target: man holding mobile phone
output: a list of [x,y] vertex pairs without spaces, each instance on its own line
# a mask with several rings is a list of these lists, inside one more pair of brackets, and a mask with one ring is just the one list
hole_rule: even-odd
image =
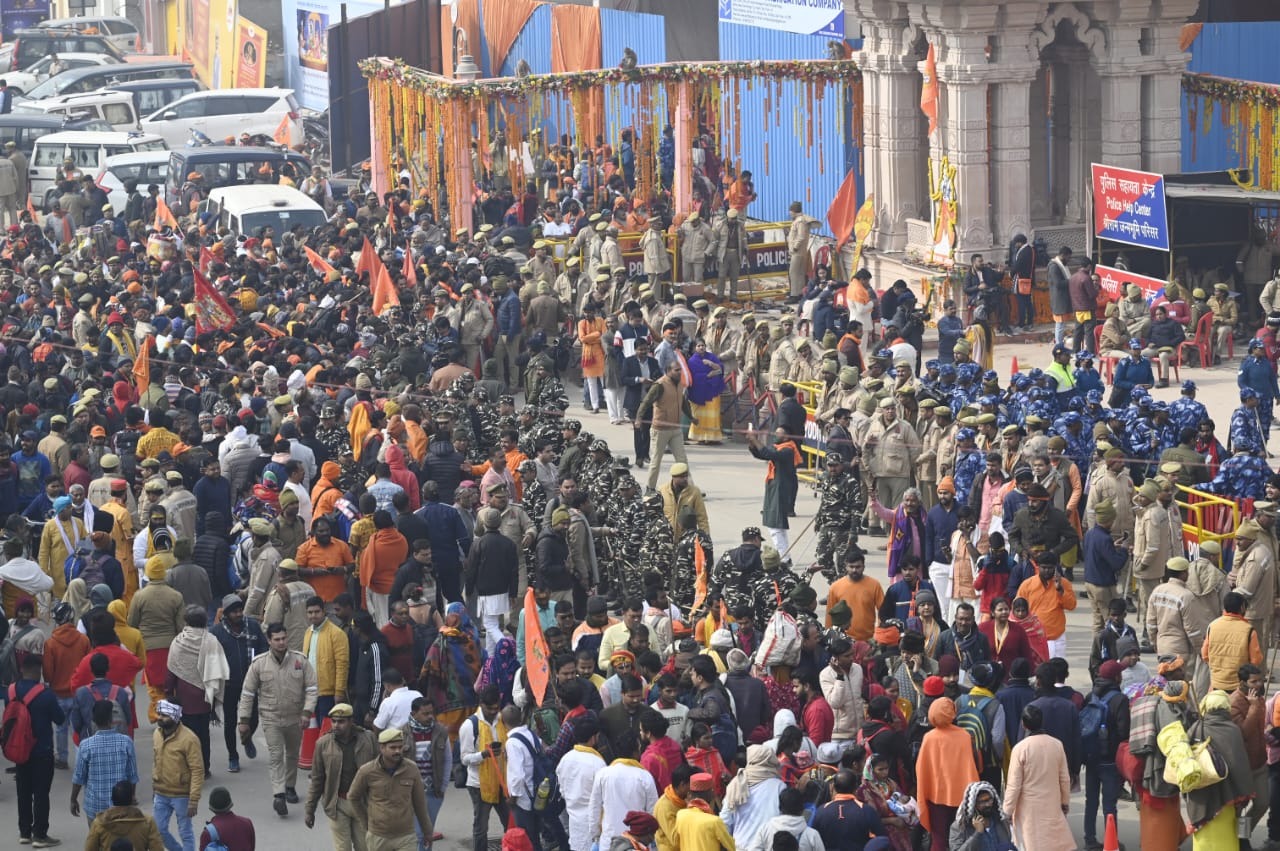
[[[1253,776],[1254,788],[1258,790],[1268,789],[1267,740],[1266,730],[1273,726],[1266,712],[1266,682],[1262,668],[1253,664],[1243,664],[1238,671],[1240,686],[1230,697],[1230,707],[1231,719],[1242,731],[1244,746]],[[1260,791],[1249,814],[1250,831],[1258,824],[1269,809],[1269,796],[1263,796]]]

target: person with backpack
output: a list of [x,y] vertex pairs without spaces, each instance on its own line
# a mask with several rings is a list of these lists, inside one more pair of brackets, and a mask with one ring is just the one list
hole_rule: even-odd
[[538,734],[532,730],[517,707],[510,705],[502,710],[502,721],[508,726],[506,778],[516,825],[526,831],[536,851],[541,848],[541,837],[544,829],[555,838],[556,844],[562,848],[568,847],[569,839],[559,816],[564,807],[564,800],[559,790],[555,766],[545,749]]
[[1097,841],[1096,820],[1100,796],[1104,822],[1108,816],[1115,815],[1122,781],[1116,765],[1116,752],[1120,743],[1128,741],[1130,729],[1130,703],[1119,687],[1124,668],[1117,660],[1108,660],[1099,667],[1092,692],[1080,714],[1080,738],[1085,770],[1085,806],[1083,824],[1086,850],[1099,851],[1103,846]]
[[956,700],[957,716],[955,724],[971,734],[980,777],[998,791],[1003,782],[1002,767],[1005,750],[1007,727],[1004,708],[993,692],[1000,678],[998,663],[981,662],[974,665],[971,674],[972,685],[969,692]]
[[[88,683],[75,688],[75,692],[69,715],[70,726],[81,743],[94,734],[95,728],[93,713],[96,703],[104,700],[113,704],[115,714],[112,727],[119,733],[132,737],[133,697],[131,689],[113,683],[108,677],[110,659],[104,652],[94,652],[87,659],[93,679]],[[72,681],[73,688],[76,683],[74,675]]]
[[55,738],[55,769],[68,769],[70,727],[66,720],[73,708],[75,691],[70,683],[79,660],[89,653],[90,647],[89,639],[77,629],[76,612],[73,606],[65,602],[58,602],[53,608],[55,628],[45,643],[42,660],[44,679],[57,698],[64,717],[57,727]]
[[112,804],[111,793],[118,782],[126,781],[134,784],[138,782],[137,757],[133,740],[118,729],[119,710],[114,700],[104,699],[93,702],[92,719],[96,732],[82,739],[78,749],[71,794],[70,811],[73,816],[81,815],[80,792],[85,791],[84,814],[90,826],[98,814],[108,809]]
[[22,660],[19,679],[8,688],[7,705],[0,722],[0,749],[5,757],[16,765],[15,775],[18,805],[18,828],[22,844],[31,844],[33,848],[48,848],[60,844],[60,840],[49,837],[50,792],[54,774],[54,727],[65,722],[65,714],[52,689],[42,681],[42,658],[37,655],[29,655]]
[[233,803],[230,793],[224,786],[211,789],[207,804],[214,815],[206,824],[198,839],[201,851],[256,851],[256,837],[253,822],[249,818],[237,815],[232,811]]
[[164,851],[165,847],[155,820],[140,810],[135,803],[135,783],[120,780],[111,790],[111,807],[103,811],[93,821],[84,846],[87,851],[111,851],[120,842],[128,843],[125,847],[142,851]]

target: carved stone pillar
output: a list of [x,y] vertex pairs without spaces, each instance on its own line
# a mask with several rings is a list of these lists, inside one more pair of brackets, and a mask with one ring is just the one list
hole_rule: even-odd
[[956,169],[957,211],[955,257],[960,258],[972,250],[985,251],[993,244],[990,217],[990,159],[988,151],[989,118],[988,113],[988,82],[992,75],[987,59],[988,32],[966,32],[946,33],[946,61],[938,66],[939,79],[944,88],[945,113],[942,117],[942,149]]
[[991,156],[993,242],[1005,246],[1016,233],[1031,234],[1032,220],[1030,89],[1037,70],[1033,65],[1000,66],[997,81],[993,86]]

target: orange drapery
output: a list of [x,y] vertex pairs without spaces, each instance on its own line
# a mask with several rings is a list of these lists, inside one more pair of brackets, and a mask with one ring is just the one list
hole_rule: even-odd
[[490,0],[483,5],[484,34],[487,42],[490,64],[490,74],[495,77],[500,76],[500,70],[512,46],[535,9],[542,4],[531,0]]
[[[481,26],[478,5],[478,0],[455,0],[453,6],[441,6],[442,57],[442,68],[445,76],[452,77],[454,69],[453,60],[453,40],[455,28],[462,28],[467,36],[467,51],[474,57],[480,49]],[[456,24],[452,20],[451,9],[457,8],[458,16]]]
[[837,252],[848,241],[853,232],[858,210],[857,194],[858,186],[857,169],[851,169],[842,183],[827,213],[828,224],[837,240]]
[[1184,52],[1188,50],[1203,30],[1204,23],[1188,23],[1181,26],[1179,41],[1179,49]]
[[[593,6],[557,5],[552,7],[552,73],[561,73],[597,69],[602,67],[601,23],[599,9]],[[575,128],[579,142],[585,147],[604,130],[604,100],[603,89],[596,87],[587,94],[588,107],[585,111],[588,126]]]

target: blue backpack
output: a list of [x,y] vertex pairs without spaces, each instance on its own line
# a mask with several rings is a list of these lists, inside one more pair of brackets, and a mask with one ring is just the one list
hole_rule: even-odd
[[1111,700],[1116,696],[1122,696],[1118,690],[1113,689],[1101,696],[1092,693],[1079,715],[1082,755],[1085,761],[1095,761],[1109,754],[1109,736],[1108,729]]
[[205,846],[205,851],[229,851],[228,847],[225,842],[221,839],[219,833],[216,828],[211,822],[206,822],[205,829],[209,837],[209,841]]
[[518,741],[530,754],[533,770],[532,784],[534,792],[532,806],[534,810],[549,815],[557,815],[564,810],[565,803],[559,787],[555,764],[543,748],[539,739],[535,738],[532,742],[519,735],[510,735],[508,739],[508,744],[512,741]]

